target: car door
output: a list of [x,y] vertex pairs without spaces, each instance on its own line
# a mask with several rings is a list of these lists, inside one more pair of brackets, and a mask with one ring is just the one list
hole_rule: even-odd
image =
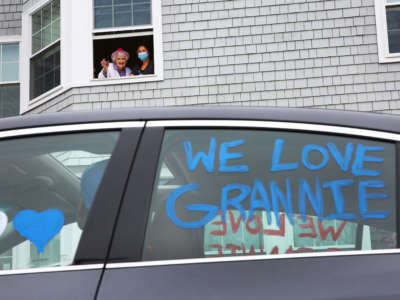
[[103,269],[120,203],[144,122],[105,122],[103,123],[76,124],[7,130],[0,132],[0,195],[0,281],[1,299],[94,299]]
[[316,124],[258,121],[195,120],[148,121],[133,167],[97,299],[205,299],[397,299],[400,294],[396,277],[400,272],[398,242],[398,202],[397,187],[399,135],[386,132]]

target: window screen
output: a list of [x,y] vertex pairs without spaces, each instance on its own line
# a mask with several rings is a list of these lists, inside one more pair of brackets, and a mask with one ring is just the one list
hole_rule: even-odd
[[149,260],[244,255],[357,250],[396,248],[395,146],[391,143],[358,138],[295,132],[251,130],[167,130],[164,138],[146,232],[143,259]]
[[73,261],[87,216],[93,203],[96,192],[114,147],[119,136],[119,132],[98,132],[55,135],[13,139],[0,141],[0,190],[1,194],[0,203],[0,270],[70,265]]

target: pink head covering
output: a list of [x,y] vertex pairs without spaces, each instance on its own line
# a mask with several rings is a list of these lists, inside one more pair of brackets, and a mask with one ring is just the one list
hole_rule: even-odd
[[120,54],[125,55],[127,60],[129,60],[130,55],[128,55],[130,54],[121,48],[118,49],[111,54],[111,58],[114,63],[115,60],[117,55]]

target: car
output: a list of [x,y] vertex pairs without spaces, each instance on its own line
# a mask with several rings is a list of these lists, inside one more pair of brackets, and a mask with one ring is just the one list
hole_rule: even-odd
[[164,299],[398,299],[400,292],[397,278],[400,274],[398,195],[400,118],[392,115],[324,110],[231,107],[213,108],[136,109],[107,112],[60,113],[0,119],[0,290],[4,299]]

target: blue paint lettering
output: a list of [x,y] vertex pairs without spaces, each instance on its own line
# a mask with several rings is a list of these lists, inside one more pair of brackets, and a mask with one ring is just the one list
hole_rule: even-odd
[[342,179],[344,180],[339,180],[324,182],[323,187],[325,188],[329,188],[331,192],[334,202],[336,210],[336,213],[331,215],[327,216],[327,219],[352,220],[356,219],[355,215],[351,213],[345,213],[345,200],[343,196],[342,189],[342,187],[351,186],[354,182],[354,180],[350,179]]
[[190,204],[186,205],[187,210],[192,211],[208,212],[202,219],[192,222],[186,222],[181,220],[176,216],[175,209],[175,204],[177,199],[181,197],[184,193],[200,189],[200,185],[196,184],[189,184],[180,187],[171,192],[167,198],[166,209],[168,217],[178,226],[184,228],[189,228],[193,229],[200,228],[212,220],[217,216],[218,212],[218,207],[213,205],[203,204]]
[[298,168],[298,163],[280,163],[283,147],[283,146],[285,142],[283,139],[276,139],[275,141],[272,158],[272,165],[270,169],[271,172],[276,172],[288,170],[294,170]]
[[374,188],[381,189],[385,187],[384,182],[379,180],[372,181],[360,181],[358,186],[359,202],[359,212],[363,220],[368,219],[384,219],[391,215],[391,212],[386,210],[368,211],[368,207],[367,200],[370,199],[383,199],[387,198],[387,194],[381,193],[367,193],[367,188]]
[[215,151],[216,153],[217,144],[216,139],[212,137],[210,140],[210,142],[208,154],[203,153],[205,152],[197,152],[193,158],[193,153],[192,146],[190,141],[185,141],[184,144],[185,151],[187,164],[190,171],[194,171],[199,163],[200,159],[201,160],[204,167],[208,173],[212,173],[214,169]]
[[287,177],[286,182],[286,197],[284,194],[281,190],[276,182],[272,181],[270,183],[270,191],[272,200],[272,204],[274,212],[275,218],[279,227],[281,226],[280,221],[280,211],[279,202],[282,206],[284,211],[288,217],[291,224],[293,225],[293,212],[291,195],[290,182],[290,181]]
[[300,177],[299,183],[298,198],[299,212],[304,222],[306,219],[306,198],[308,198],[315,213],[322,220],[324,212],[324,207],[321,188],[319,179],[317,176],[315,179],[315,194],[312,190],[306,179]]
[[[304,166],[310,170],[317,170],[321,169],[326,166],[329,160],[329,154],[327,150],[321,146],[312,144],[309,144],[303,147],[302,156],[302,162]],[[317,151],[321,154],[323,159],[322,160],[319,164],[315,165],[310,162],[308,156],[311,151]]]
[[228,166],[226,165],[228,160],[242,158],[243,154],[239,152],[230,153],[228,152],[228,148],[233,148],[245,143],[246,142],[242,139],[240,140],[236,140],[229,142],[221,143],[220,147],[219,156],[219,165],[220,163],[219,170],[221,172],[248,172],[249,170],[248,166],[246,165],[238,165]]
[[352,155],[354,148],[353,144],[351,142],[346,144],[345,152],[344,156],[342,155],[335,144],[331,142],[327,143],[327,146],[337,163],[344,172],[348,171]]
[[[244,209],[240,203],[250,194],[251,190],[250,186],[236,183],[226,185],[222,188],[221,197],[221,214],[222,222],[225,222],[226,212],[229,206],[234,207],[240,212],[243,221],[247,220],[246,219],[246,213]],[[240,192],[238,196],[229,199],[229,193],[232,191]]]
[[268,224],[271,224],[271,208],[267,193],[262,183],[259,179],[255,179],[250,198],[250,202],[249,219],[252,220],[253,214],[255,209],[260,208],[265,209],[266,213]]
[[365,146],[361,144],[358,144],[357,147],[356,152],[355,159],[352,166],[352,174],[356,176],[378,176],[381,174],[379,171],[373,170],[364,169],[364,162],[383,162],[384,160],[385,159],[379,157],[367,156],[366,153],[368,151],[383,151],[384,149],[383,147]]

